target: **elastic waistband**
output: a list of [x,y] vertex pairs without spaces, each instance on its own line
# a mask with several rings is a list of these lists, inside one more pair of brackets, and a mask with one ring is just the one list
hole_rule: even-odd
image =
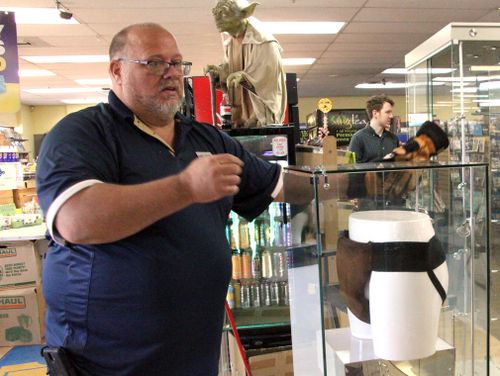
[[446,261],[446,255],[438,239],[434,236],[427,242],[398,242],[372,243],[372,271],[389,272],[422,272],[431,271]]

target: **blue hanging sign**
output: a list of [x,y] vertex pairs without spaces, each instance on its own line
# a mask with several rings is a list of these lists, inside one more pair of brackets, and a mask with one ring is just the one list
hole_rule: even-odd
[[21,103],[20,100],[20,90],[18,70],[17,33],[15,19],[15,14],[12,12],[0,12],[0,113],[15,113],[19,111]]

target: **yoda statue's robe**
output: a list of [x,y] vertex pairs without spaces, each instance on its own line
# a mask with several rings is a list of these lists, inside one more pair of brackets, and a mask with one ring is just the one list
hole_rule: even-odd
[[242,72],[244,81],[248,82],[253,89],[248,90],[240,85],[233,89],[229,87],[229,99],[233,108],[233,128],[248,126],[248,121],[255,114],[258,127],[270,124],[283,124],[287,100],[286,93],[285,74],[281,62],[281,48],[278,42],[270,33],[259,31],[258,21],[250,17],[245,34],[242,39],[230,37],[224,41],[225,58],[222,67],[222,74],[226,76],[235,72]]

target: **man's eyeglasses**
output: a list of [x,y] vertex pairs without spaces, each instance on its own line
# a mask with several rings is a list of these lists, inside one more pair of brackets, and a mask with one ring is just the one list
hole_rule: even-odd
[[192,66],[192,62],[184,61],[173,61],[169,62],[161,60],[136,60],[124,58],[119,58],[118,61],[124,61],[132,63],[140,64],[146,67],[149,72],[156,75],[161,76],[165,74],[172,66],[176,72],[185,76],[189,74]]

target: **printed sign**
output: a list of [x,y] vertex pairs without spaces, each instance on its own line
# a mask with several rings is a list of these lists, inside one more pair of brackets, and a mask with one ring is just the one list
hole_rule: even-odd
[[19,111],[20,107],[20,89],[18,71],[17,29],[16,31],[15,16],[13,12],[0,12],[0,113],[15,113]]
[[335,136],[337,140],[337,146],[348,146],[353,134],[360,129],[364,128],[370,122],[367,114],[364,109],[334,109],[325,114],[319,111],[316,111],[316,120],[317,124],[324,124],[325,119],[329,134]]
[[278,157],[282,157],[287,155],[288,154],[287,145],[287,137],[283,136],[277,136],[272,138],[272,152],[274,156]]

